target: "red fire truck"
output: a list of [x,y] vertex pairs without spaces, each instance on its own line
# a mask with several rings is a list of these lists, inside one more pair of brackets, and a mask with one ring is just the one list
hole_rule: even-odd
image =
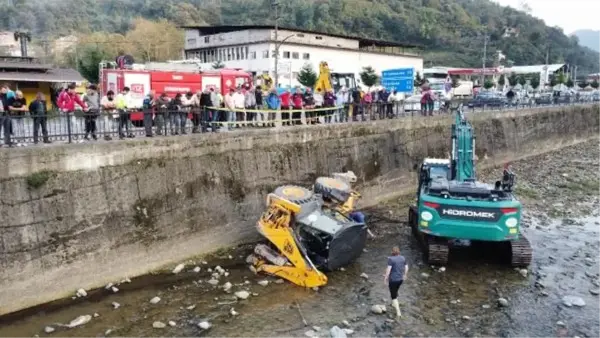
[[[178,93],[184,94],[190,91],[194,93],[208,87],[218,88],[224,96],[229,88],[241,86],[252,82],[252,74],[243,71],[231,69],[223,69],[203,71],[199,71],[197,67],[191,67],[187,65],[164,63],[154,63],[138,66],[134,65],[128,69],[117,68],[108,63],[101,63],[100,68],[101,93],[104,97],[110,89],[117,94],[126,86],[130,88],[133,108],[141,108],[145,97],[153,89],[157,96],[165,92],[169,97],[173,97]],[[141,125],[143,118],[142,111],[130,114],[132,122],[136,125]]]

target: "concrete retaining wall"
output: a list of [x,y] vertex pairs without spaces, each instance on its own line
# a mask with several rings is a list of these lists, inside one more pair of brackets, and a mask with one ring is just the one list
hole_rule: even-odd
[[[279,131],[255,130],[232,134],[199,135],[192,137],[129,140],[121,142],[10,149],[0,150],[0,315],[72,294],[77,288],[93,288],[127,277],[132,277],[188,257],[256,238],[254,223],[264,206],[265,195],[278,185],[289,183],[310,185],[318,175],[351,170],[358,176],[364,204],[414,189],[415,171],[423,157],[447,157],[449,150],[451,117],[436,117],[380,121],[369,123],[305,127]],[[470,116],[477,134],[477,153],[483,165],[490,165],[550,150],[598,136],[599,116],[598,105],[543,110],[510,112]]]

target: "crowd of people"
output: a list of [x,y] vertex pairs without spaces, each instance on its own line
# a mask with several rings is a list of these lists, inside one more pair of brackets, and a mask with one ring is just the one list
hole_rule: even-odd
[[[302,89],[298,87],[280,92],[273,88],[263,93],[261,86],[246,85],[229,88],[223,96],[219,88],[207,87],[198,92],[179,93],[171,97],[165,93],[158,94],[153,90],[144,98],[142,107],[144,132],[147,137],[158,135],[182,135],[187,133],[191,121],[191,133],[225,131],[239,128],[272,127],[277,123],[286,126],[305,124],[335,123],[390,118],[400,115],[400,104],[404,98],[403,94],[384,89],[367,91],[357,89],[341,88],[336,94],[332,89],[310,88]],[[70,84],[58,93],[53,103],[67,120],[66,133],[86,140],[111,139],[116,134],[120,139],[133,138],[135,134],[130,114],[140,111],[131,96],[130,88],[126,87],[117,93],[111,90],[101,97],[97,85],[89,85],[84,95],[78,95],[75,84]],[[48,125],[48,115],[46,99],[43,93],[38,93],[33,101],[28,104],[20,91],[12,91],[8,85],[3,85],[0,97],[0,133],[3,132],[4,144],[12,146],[11,137],[18,139],[32,138],[34,143],[51,143]],[[26,114],[32,120],[32,133],[25,132],[24,123]]]

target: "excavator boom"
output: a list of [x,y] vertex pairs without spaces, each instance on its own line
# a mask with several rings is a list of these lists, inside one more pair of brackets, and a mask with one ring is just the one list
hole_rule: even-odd
[[460,109],[457,109],[455,124],[452,127],[452,175],[451,179],[461,182],[469,180],[475,180],[475,141],[472,125],[468,122]]

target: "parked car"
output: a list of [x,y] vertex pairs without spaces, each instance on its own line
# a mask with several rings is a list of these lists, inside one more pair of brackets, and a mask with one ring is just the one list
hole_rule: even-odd
[[[416,94],[411,96],[404,101],[404,111],[421,111],[421,103],[422,94]],[[440,108],[440,102],[441,101],[437,100],[434,103],[434,111],[438,111]]]
[[553,102],[553,97],[552,93],[542,93],[537,97],[535,99],[535,103],[539,105],[550,104],[554,103]]
[[488,91],[484,91],[479,93],[471,100],[467,104],[469,108],[482,107],[503,107],[508,105],[508,101],[506,97],[501,93],[492,92]]
[[556,92],[553,98],[555,100],[553,100],[555,104],[567,104],[572,102],[573,100],[573,96],[571,93],[567,92]]

